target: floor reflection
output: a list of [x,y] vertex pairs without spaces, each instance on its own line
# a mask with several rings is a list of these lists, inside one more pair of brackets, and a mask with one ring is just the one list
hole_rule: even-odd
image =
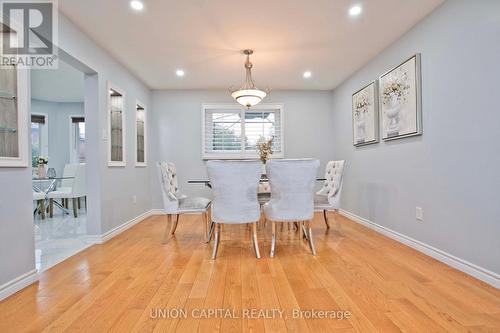
[[43,221],[40,216],[35,217],[35,247],[36,267],[38,271],[43,271],[81,251],[91,245],[87,240],[87,225],[85,209],[80,209],[76,219],[71,215],[66,215],[59,211],[54,212],[53,219],[47,216]]

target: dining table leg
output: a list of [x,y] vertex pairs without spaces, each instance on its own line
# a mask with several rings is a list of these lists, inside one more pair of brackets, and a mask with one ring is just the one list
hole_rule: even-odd
[[46,219],[45,218],[45,199],[41,199],[39,204],[40,206],[40,211],[42,220]]

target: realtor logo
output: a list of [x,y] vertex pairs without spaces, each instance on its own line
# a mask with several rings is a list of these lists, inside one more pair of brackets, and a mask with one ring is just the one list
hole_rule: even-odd
[[20,67],[33,68],[57,68],[57,49],[54,45],[57,41],[57,2],[48,0],[39,0],[25,1],[5,0],[1,2],[2,16],[1,51],[0,66],[4,66],[15,65]]

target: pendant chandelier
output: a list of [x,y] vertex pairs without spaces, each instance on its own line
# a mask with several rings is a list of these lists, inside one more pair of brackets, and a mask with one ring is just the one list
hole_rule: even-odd
[[248,108],[249,108],[261,102],[265,96],[269,93],[269,88],[265,91],[255,87],[251,74],[252,64],[249,59],[249,56],[253,54],[253,50],[247,49],[242,52],[247,56],[246,61],[244,66],[246,71],[246,80],[244,86],[240,89],[231,92],[231,96],[240,104]]

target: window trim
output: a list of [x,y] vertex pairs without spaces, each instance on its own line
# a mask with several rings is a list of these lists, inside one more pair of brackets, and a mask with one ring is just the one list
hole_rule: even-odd
[[[255,152],[247,152],[242,145],[242,150],[236,152],[212,153],[208,153],[205,151],[206,135],[205,130],[206,124],[205,122],[207,110],[239,110],[240,112],[244,112],[248,109],[244,106],[225,103],[203,103],[201,107],[201,140],[202,160],[220,159],[234,159],[238,160],[249,159],[259,159],[259,154]],[[250,108],[251,111],[260,110],[275,110],[280,112],[280,129],[281,151],[278,153],[274,153],[269,157],[272,159],[284,158],[284,152],[285,148],[284,141],[284,105],[280,103],[262,103],[254,106]],[[244,132],[244,126],[242,126],[243,134]]]
[[[147,133],[148,127],[147,122],[148,124],[147,118],[148,120],[148,112],[146,104],[142,102],[138,99],[136,99],[134,109],[135,115],[134,119],[135,119],[134,131],[135,151],[135,166],[138,167],[147,167],[147,161],[148,153],[147,155],[148,146]],[[137,106],[139,106],[143,108],[144,112],[144,162],[138,162],[137,159],[138,158],[137,153],[138,144],[137,139]]]
[[[40,133],[40,141],[41,145],[40,150],[40,155],[43,156],[49,157],[49,135],[48,137],[49,129],[49,117],[47,113],[39,112],[31,112],[30,115],[43,116],[45,122],[42,127]],[[30,122],[30,132],[31,130],[31,120]]]
[[[85,118],[85,114],[72,114],[70,115],[69,116],[69,134],[70,142],[69,149],[70,163],[83,163],[81,162],[80,162],[76,155],[76,151],[72,145],[76,140],[74,127],[73,118],[81,118],[81,117]],[[85,161],[87,157],[88,156],[85,156]],[[87,137],[84,138],[87,139]]]
[[[123,90],[114,84],[107,80],[106,94],[107,98],[107,130],[108,152],[108,167],[125,167],[127,159],[126,158],[126,118],[126,96]],[[121,118],[122,128],[122,161],[112,161],[111,158],[112,154],[111,137],[111,100],[109,92],[112,89],[121,94],[123,102],[122,119]]]

